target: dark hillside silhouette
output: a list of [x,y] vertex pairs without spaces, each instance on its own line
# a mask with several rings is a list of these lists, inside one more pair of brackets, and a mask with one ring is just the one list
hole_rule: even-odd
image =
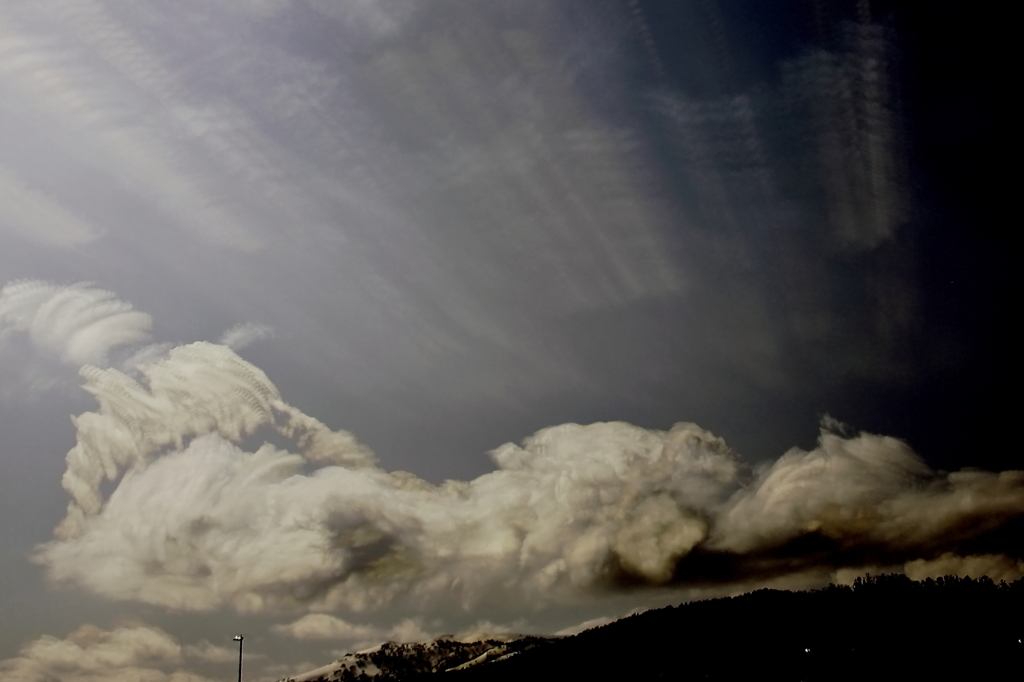
[[1020,679],[1024,650],[1023,582],[993,584],[992,580],[949,577],[915,583],[901,574],[858,579],[852,587],[834,586],[811,592],[758,591],[741,596],[691,603],[644,613],[538,647],[504,660],[463,671],[447,673],[454,680],[635,679],[717,680],[752,679],[769,674],[776,680]]

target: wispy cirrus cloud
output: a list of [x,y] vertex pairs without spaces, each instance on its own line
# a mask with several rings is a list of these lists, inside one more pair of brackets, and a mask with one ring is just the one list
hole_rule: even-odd
[[[260,249],[263,243],[259,235],[209,181],[209,162],[176,146],[173,134],[168,135],[166,116],[153,111],[153,97],[164,105],[187,100],[186,91],[167,64],[101,3],[84,0],[70,0],[54,6],[23,8],[0,8],[0,23],[10,25],[12,37],[0,42],[0,51],[6,55],[0,74],[0,86],[17,97],[18,107],[30,107],[33,117],[46,117],[65,144],[56,149],[44,140],[33,147],[35,155],[67,158],[105,176],[116,169],[118,190],[150,203],[174,225],[189,231],[204,242],[245,252]],[[56,199],[40,202],[40,194],[27,189],[24,181],[4,183],[0,177],[0,190],[7,184],[8,193],[19,201],[7,202],[27,221],[22,231],[44,237],[53,232],[66,241],[76,235],[80,244],[90,209],[62,213]],[[65,31],[50,12],[74,22],[76,39],[71,47],[57,39]],[[108,69],[87,69],[82,61],[102,60]],[[125,126],[124,117],[130,111],[141,123]],[[39,30],[48,24],[52,30]]]
[[8,283],[0,292],[0,340],[15,333],[26,334],[37,348],[59,358],[64,363],[77,368],[84,365],[106,366],[111,351],[118,348],[146,344],[150,339],[152,316],[136,310],[130,303],[119,300],[113,292],[96,288],[87,282],[62,286],[35,280]]
[[100,237],[103,231],[82,218],[53,197],[38,189],[32,187],[10,170],[0,164],[0,224],[12,229],[22,237],[51,246],[70,247],[86,244]]
[[[128,376],[143,367],[157,362],[173,348],[173,344],[152,342],[152,317],[117,297],[115,293],[85,282],[64,285],[38,280],[21,280],[6,284],[0,291],[0,368],[22,378],[5,382],[9,392],[14,384],[47,386],[56,383],[68,384],[55,376],[45,376],[47,371],[58,374],[62,371],[53,367],[56,362],[76,372],[83,367],[116,367]],[[252,323],[240,323],[227,330],[218,343],[238,350],[273,334],[269,326]]]
[[1,393],[7,400],[19,396],[34,398],[58,389],[66,393],[74,390],[77,369],[84,365],[108,366],[118,356],[140,357],[160,351],[150,343],[151,317],[118,298],[114,293],[83,283],[64,285],[35,280],[10,282],[0,290],[0,373],[3,377]]

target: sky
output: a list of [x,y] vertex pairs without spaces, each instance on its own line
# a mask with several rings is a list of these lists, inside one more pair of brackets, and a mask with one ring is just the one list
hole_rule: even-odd
[[1016,359],[1007,328],[1012,252],[1004,224],[1013,214],[1009,150],[1007,29],[952,3],[909,0],[676,0],[180,0],[0,0],[0,676],[13,682],[127,680],[174,682],[231,679],[236,673],[235,633],[245,633],[246,679],[278,680],[377,641],[516,632],[566,632],[647,608],[763,587],[812,588],[882,570],[922,578],[953,573],[1011,580],[1024,576],[1024,466],[1011,434]]

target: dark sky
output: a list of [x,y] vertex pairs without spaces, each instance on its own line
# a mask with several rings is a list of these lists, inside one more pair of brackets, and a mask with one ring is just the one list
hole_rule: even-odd
[[253,639],[255,674],[272,680],[360,644],[477,631],[551,631],[691,597],[768,585],[805,588],[883,568],[917,576],[970,570],[1009,580],[1024,574],[1016,533],[1024,506],[1020,458],[1007,438],[1017,366],[1003,320],[1010,309],[1011,158],[1009,21],[957,3],[937,2],[650,0],[571,1],[253,0],[242,2],[70,0],[33,6],[0,0],[0,286],[0,579],[3,585],[0,673],[13,680],[170,678],[173,672],[222,677],[237,629]]

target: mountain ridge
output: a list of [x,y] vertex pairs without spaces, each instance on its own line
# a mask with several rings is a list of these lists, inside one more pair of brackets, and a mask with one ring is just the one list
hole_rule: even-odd
[[[718,680],[749,679],[768,671],[781,680],[897,680],[931,675],[938,679],[979,678],[1015,667],[1024,653],[1024,625],[1019,616],[1024,606],[1024,581],[997,584],[987,578],[978,579],[950,577],[916,582],[900,574],[859,578],[850,586],[832,585],[821,590],[797,592],[763,589],[737,596],[692,602],[644,612],[569,636],[555,638],[530,636],[505,642],[484,639],[469,644],[440,639],[418,644],[383,644],[376,670],[324,666],[321,676],[288,678],[285,682],[338,682],[352,680],[421,680],[444,673],[455,682],[478,680],[566,679],[600,675],[601,679],[656,679],[660,677]],[[454,665],[438,665],[442,649],[449,656],[444,662],[466,659]]]

